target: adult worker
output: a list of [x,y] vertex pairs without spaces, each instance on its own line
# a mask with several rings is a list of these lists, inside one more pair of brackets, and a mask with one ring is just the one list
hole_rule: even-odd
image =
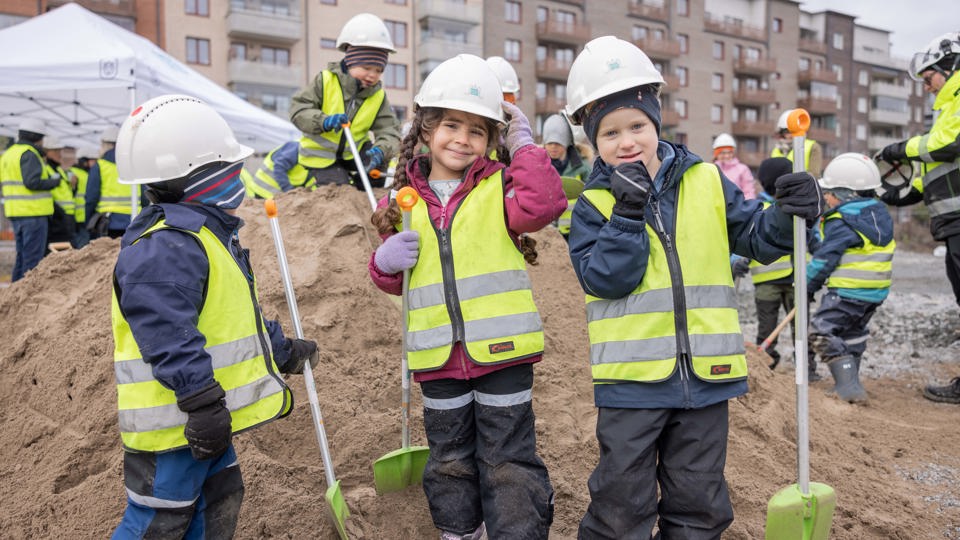
[[61,179],[59,185],[50,191],[54,202],[54,212],[50,217],[47,239],[48,244],[55,242],[68,242],[72,245],[76,227],[75,214],[76,203],[71,178],[64,166],[62,157],[65,146],[57,137],[49,136],[44,138],[45,166],[49,169],[48,175],[52,177],[56,175]]
[[75,232],[72,243],[73,249],[79,249],[89,243],[90,238],[90,234],[86,227],[86,219],[85,196],[89,173],[90,166],[88,157],[82,156],[70,167],[69,172],[76,179],[74,191],[75,205],[75,212],[74,216],[76,224]]
[[[919,162],[920,175],[914,179],[910,191],[903,196],[895,189],[889,189],[880,197],[884,202],[897,206],[905,206],[924,201],[930,213],[930,228],[934,239],[945,243],[947,250],[945,262],[947,276],[953,289],[957,303],[960,304],[960,76],[957,71],[960,66],[960,32],[949,32],[934,39],[922,50],[914,55],[910,63],[909,74],[915,81],[922,81],[924,90],[935,96],[933,111],[939,111],[929,132],[887,146],[881,150],[879,158],[894,164],[906,160]],[[926,386],[924,396],[934,401],[960,403],[960,378],[954,378],[947,386]]]
[[112,321],[115,346],[114,359],[127,505],[113,539],[170,538],[233,538],[245,489],[231,436],[290,414],[293,397],[281,374],[302,372],[306,361],[317,361],[317,345],[311,341],[285,338],[278,322],[264,319],[247,250],[239,244],[238,230],[244,222],[234,215],[245,191],[238,173],[251,149],[238,143],[226,122],[210,107],[198,99],[180,95],[164,95],[138,106],[122,125],[116,145],[117,166],[123,183],[142,184],[152,204],[137,215],[124,234],[113,274]]
[[[785,157],[793,162],[793,136],[787,126],[790,110],[786,110],[779,116],[776,127],[775,140],[775,146],[769,157]],[[822,171],[822,145],[808,137],[805,139],[804,154],[805,170],[819,179]]]
[[573,140],[573,135],[568,122],[560,114],[555,114],[548,117],[544,122],[543,127],[542,142],[554,168],[562,176],[564,190],[568,203],[567,209],[559,218],[557,222],[557,229],[565,239],[569,237],[572,210],[583,189],[584,185],[590,173],[590,167],[583,160]]
[[109,127],[101,134],[101,156],[90,169],[85,195],[85,213],[89,221],[88,226],[92,240],[104,236],[115,238],[122,236],[130,222],[131,214],[131,197],[134,187],[120,183],[115,160],[115,147],[118,131],[117,127]]
[[746,199],[756,198],[756,192],[754,178],[749,168],[738,160],[736,153],[737,143],[731,135],[726,133],[721,133],[713,140],[713,156],[714,162],[725,176],[740,188]]
[[274,149],[267,154],[248,187],[252,190],[255,197],[263,199],[272,199],[277,193],[290,191],[297,187],[301,187],[312,190],[316,184],[315,179],[308,176],[308,171],[298,161],[300,146],[299,141],[289,141]]
[[503,100],[515,105],[520,90],[519,79],[513,67],[507,60],[500,56],[492,56],[486,59],[486,63],[491,67],[496,74],[501,86],[503,96]]
[[16,256],[11,281],[16,282],[39,263],[46,253],[49,217],[54,213],[54,204],[51,191],[59,185],[61,180],[59,176],[51,177],[49,169],[45,167],[41,151],[43,138],[47,131],[45,123],[40,119],[24,118],[19,125],[17,142],[6,150],[0,157],[0,189],[2,189],[4,214],[10,221],[14,231]]
[[[291,98],[290,119],[302,132],[298,160],[316,184],[352,184],[359,190],[365,189],[357,177],[355,157],[346,139],[341,132],[343,124],[350,123],[349,129],[362,156],[363,165],[367,170],[383,169],[399,148],[400,124],[387,99],[380,80],[387,63],[388,54],[396,52],[389,32],[381,18],[369,13],[361,13],[350,19],[343,27],[337,41],[337,47],[346,54],[341,61],[331,63],[307,86]],[[383,186],[382,181],[370,177],[371,184]],[[370,131],[375,135],[375,143],[371,142]]]

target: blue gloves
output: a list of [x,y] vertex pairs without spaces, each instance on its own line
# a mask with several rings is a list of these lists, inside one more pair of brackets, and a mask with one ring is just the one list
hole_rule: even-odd
[[333,131],[338,132],[342,129],[342,125],[349,122],[349,120],[346,114],[339,113],[327,116],[323,121],[322,126],[324,131]]
[[367,159],[367,165],[366,170],[368,171],[376,169],[381,169],[384,164],[384,152],[378,147],[374,147],[364,152],[364,154]]
[[415,231],[402,231],[387,238],[381,246],[375,251],[374,262],[377,268],[385,274],[396,274],[414,266],[418,260],[419,248],[419,233]]

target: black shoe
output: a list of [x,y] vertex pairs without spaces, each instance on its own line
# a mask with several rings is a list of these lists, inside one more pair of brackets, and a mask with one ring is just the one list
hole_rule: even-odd
[[947,403],[960,404],[960,377],[955,377],[948,385],[942,386],[925,386],[923,393],[924,397],[933,401]]

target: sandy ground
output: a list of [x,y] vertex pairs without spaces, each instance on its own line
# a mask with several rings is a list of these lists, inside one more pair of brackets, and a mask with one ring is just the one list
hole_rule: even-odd
[[[123,512],[122,455],[116,425],[109,305],[111,271],[119,243],[100,239],[81,251],[53,254],[19,283],[0,290],[0,453],[0,529],[4,538],[103,538],[109,535]],[[823,395],[829,383],[817,383],[810,389],[812,480],[833,486],[839,498],[831,538],[960,538],[960,434],[957,430],[958,407],[925,401],[918,392],[924,383],[960,375],[953,336],[958,320],[939,260],[923,254],[897,254],[898,274],[913,284],[895,290],[872,324],[878,336],[864,360],[870,404],[853,406]],[[399,404],[400,321],[397,306],[370,283],[365,270],[369,254],[379,241],[368,223],[369,209],[366,197],[350,188],[327,187],[312,194],[286,194],[280,198],[280,218],[306,336],[319,341],[323,363],[315,372],[336,473],[352,515],[346,528],[353,538],[436,538],[423,493],[417,487],[385,496],[375,495],[371,463],[400,445]],[[534,392],[539,446],[557,493],[553,538],[575,538],[577,524],[588,503],[586,480],[597,458],[582,295],[573,274],[562,238],[551,229],[537,234],[541,263],[530,270],[547,337],[546,360],[537,366]],[[290,417],[235,438],[247,487],[237,538],[331,538],[335,534],[326,514],[324,474],[300,375],[288,378],[298,400]],[[762,538],[767,501],[777,490],[797,481],[793,371],[772,372],[764,367],[768,359],[751,352],[750,394],[731,402],[731,432],[726,472],[737,517],[724,538]],[[249,201],[240,210],[247,223],[240,236],[251,252],[267,317],[279,318],[292,333],[269,228],[260,205]],[[414,388],[412,444],[424,444],[418,389]],[[749,286],[742,287],[743,319],[749,322],[752,299]]]

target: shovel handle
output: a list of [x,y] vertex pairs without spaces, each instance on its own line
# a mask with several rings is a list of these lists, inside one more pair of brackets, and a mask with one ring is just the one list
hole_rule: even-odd
[[342,131],[349,144],[355,165],[362,182],[369,201],[373,210],[376,211],[377,202],[373,194],[372,186],[367,175],[360,156],[359,151],[350,129],[350,121],[342,124]]
[[[410,445],[409,439],[410,377],[406,350],[407,334],[408,298],[410,275],[410,270],[406,269],[403,273],[401,302],[402,312],[402,356],[401,365],[402,391],[401,424],[402,447],[407,449]],[[410,230],[411,222],[411,211],[419,200],[419,196],[416,190],[408,185],[397,191],[396,200],[402,211],[402,231]]]
[[764,351],[769,348],[772,342],[776,338],[795,316],[797,309],[795,306],[775,328],[771,333],[758,347],[759,351]]

